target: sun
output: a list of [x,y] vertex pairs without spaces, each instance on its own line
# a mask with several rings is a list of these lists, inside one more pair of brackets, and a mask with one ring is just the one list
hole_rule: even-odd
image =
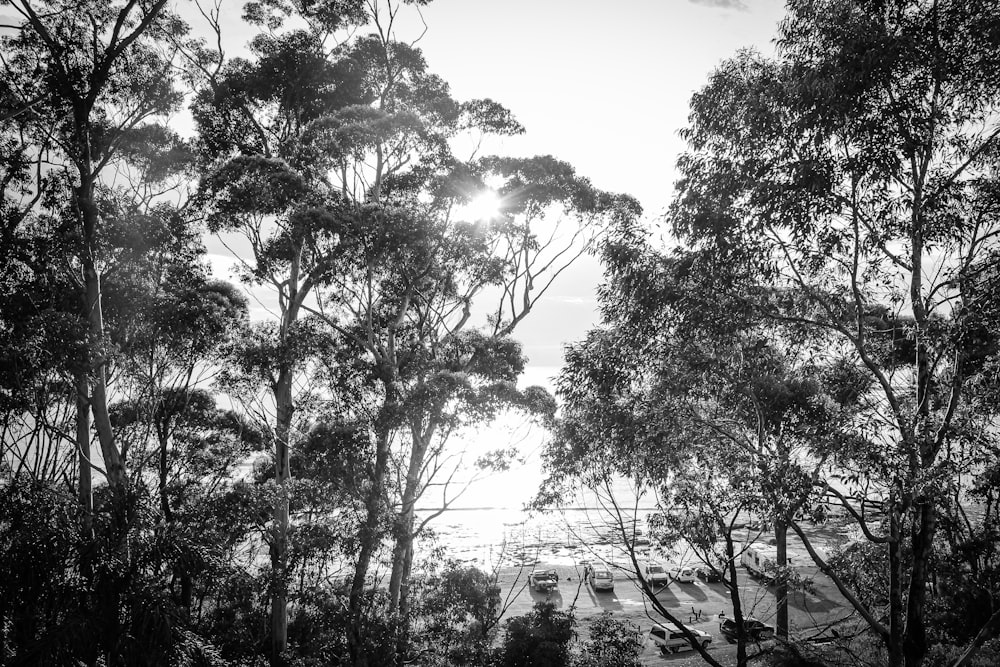
[[500,215],[501,200],[497,193],[491,190],[487,190],[478,194],[467,204],[460,207],[459,212],[462,216],[467,218],[474,222],[494,219]]

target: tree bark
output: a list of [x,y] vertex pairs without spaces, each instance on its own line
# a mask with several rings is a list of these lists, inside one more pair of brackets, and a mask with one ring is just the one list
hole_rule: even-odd
[[400,511],[397,516],[394,528],[395,541],[389,590],[390,596],[390,613],[396,612],[400,605],[402,587],[407,575],[406,568],[407,555],[412,553],[414,534],[414,510],[419,488],[420,474],[429,444],[430,438],[417,428],[411,428],[411,436],[413,441],[401,503]]
[[272,665],[277,666],[283,664],[283,655],[287,648],[287,625],[288,581],[287,564],[289,512],[288,481],[290,477],[289,439],[294,408],[292,397],[292,369],[286,365],[280,369],[277,381],[273,388],[276,406],[275,451],[275,479],[277,485],[273,519],[271,551],[272,577],[272,612],[271,616],[272,644]]
[[741,604],[737,565],[731,533],[724,532],[728,569],[730,600],[733,607],[734,621],[737,626],[737,667],[744,667],[748,664],[747,647],[747,638],[743,621],[742,604]]
[[412,427],[411,434],[413,444],[405,482],[400,511],[396,519],[394,534],[395,540],[392,563],[393,568],[390,579],[390,614],[398,612],[399,622],[399,633],[397,637],[396,656],[397,664],[402,665],[408,648],[409,626],[408,612],[409,606],[409,579],[412,563],[414,544],[414,510],[419,490],[420,474],[432,434],[424,433],[417,427]]
[[76,437],[78,452],[78,497],[81,508],[81,532],[85,542],[93,537],[93,517],[92,472],[90,458],[90,429],[91,431],[89,396],[89,383],[86,371],[78,371],[76,378]]
[[899,512],[894,496],[890,501],[890,509],[889,524],[890,540],[888,544],[889,568],[889,628],[888,647],[889,667],[902,667],[904,660],[902,649],[903,627],[902,582],[902,568]]
[[99,213],[93,197],[94,181],[89,172],[89,159],[80,167],[81,185],[75,189],[76,204],[82,221],[84,249],[82,259],[89,338],[91,390],[90,405],[105,466],[106,476],[110,488],[120,498],[127,486],[127,478],[123,461],[116,444],[108,409],[106,376],[107,352],[105,342],[100,275],[97,269],[94,251],[97,245],[97,233]]
[[906,633],[903,645],[906,667],[920,667],[924,660],[927,650],[926,628],[924,622],[929,559],[933,548],[933,539],[936,526],[936,508],[931,501],[918,505],[914,521],[915,527],[911,537],[912,561],[906,611]]
[[367,577],[372,557],[379,543],[379,525],[383,512],[382,498],[389,455],[389,444],[393,421],[397,408],[397,390],[393,381],[384,381],[386,396],[381,415],[376,424],[376,453],[372,476],[365,507],[366,516],[360,532],[360,549],[349,596],[349,610],[351,626],[348,638],[349,650],[353,664],[357,667],[364,667],[369,663],[364,648],[363,610],[362,606]]
[[399,599],[398,614],[400,621],[397,638],[396,655],[397,664],[401,667],[406,664],[406,655],[408,650],[410,625],[409,618],[410,598],[409,594],[410,580],[414,552],[413,541],[411,537],[403,557],[401,593]]

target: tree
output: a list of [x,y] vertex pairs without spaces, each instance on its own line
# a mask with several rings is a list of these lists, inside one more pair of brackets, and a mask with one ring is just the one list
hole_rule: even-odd
[[[122,364],[137,385],[121,406],[126,421],[138,428],[137,438],[140,457],[145,451],[147,434],[152,426],[157,450],[159,489],[164,519],[172,521],[167,494],[168,461],[174,432],[190,424],[189,419],[206,427],[212,425],[215,401],[205,389],[194,389],[202,373],[208,372],[207,367],[224,359],[221,351],[246,324],[247,306],[245,298],[227,283],[208,281],[197,275],[184,275],[184,269],[169,271],[161,292],[128,295],[135,308],[133,326],[119,346],[123,357]],[[119,298],[125,295],[112,293]]]
[[529,614],[509,619],[505,624],[505,632],[500,651],[498,664],[504,667],[520,667],[529,665],[541,667],[559,667],[570,664],[569,643],[573,637],[574,617],[569,613],[557,610],[552,602],[537,602]]
[[601,616],[591,622],[588,632],[590,638],[584,645],[581,655],[574,658],[572,664],[577,667],[609,667],[613,666],[636,667],[640,666],[639,657],[643,647],[643,638],[639,628],[629,621],[614,619],[609,611],[604,611]]
[[239,232],[249,242],[253,261],[244,262],[248,281],[272,285],[278,293],[280,311],[273,341],[275,355],[261,370],[273,397],[276,495],[272,540],[272,616],[273,660],[276,665],[287,644],[287,584],[289,459],[295,409],[294,380],[304,361],[294,348],[304,340],[298,333],[301,308],[315,285],[330,269],[351,207],[324,180],[322,165],[304,158],[303,127],[327,114],[361,101],[333,62],[328,61],[321,37],[313,32],[295,31],[279,36],[258,35],[251,46],[258,62],[237,59],[224,65],[221,53],[204,53],[197,44],[189,45],[190,60],[199,73],[199,96],[194,109],[203,160],[215,168],[201,184],[203,207],[210,212],[209,230]]
[[[393,437],[404,442],[400,508],[395,517],[393,569],[390,581],[390,608],[406,618],[407,588],[413,550],[415,503],[432,479],[425,471],[440,453],[450,431],[464,423],[484,423],[506,406],[544,413],[553,406],[535,391],[517,392],[513,383],[523,367],[520,348],[509,336],[561,269],[588,246],[582,240],[599,233],[608,217],[631,215],[635,208],[633,201],[598,191],[565,164],[547,157],[527,160],[493,160],[490,165],[502,184],[496,188],[501,198],[508,197],[507,217],[475,223],[448,215],[452,201],[469,195],[441,193],[427,205],[418,197],[426,186],[398,192],[391,204],[363,212],[357,243],[345,248],[345,271],[331,277],[314,311],[355,353],[375,383],[370,419],[376,447],[352,596],[359,602],[369,565],[382,539],[381,524],[392,501],[387,485]],[[546,214],[559,220],[571,230],[566,238],[556,240],[558,223],[540,233],[535,231]],[[473,308],[485,299],[491,312],[486,327],[472,328]],[[454,184],[464,173],[454,168],[440,175],[441,181]],[[405,625],[399,654],[404,653]],[[489,301],[499,291],[499,301]]]
[[[294,402],[290,396],[291,377],[323,357],[290,343],[300,313],[309,313],[311,333],[327,327],[330,342],[354,356],[338,366],[343,374],[368,381],[363,400],[347,409],[368,419],[375,444],[350,601],[355,627],[354,647],[361,647],[363,594],[373,556],[380,548],[394,499],[390,486],[393,442],[403,443],[403,473],[393,535],[396,544],[390,581],[390,610],[406,618],[407,588],[415,532],[413,507],[428,483],[428,462],[436,460],[450,431],[463,423],[485,420],[504,406],[545,407],[544,402],[513,388],[524,361],[510,334],[560,272],[586,249],[609,217],[638,215],[635,201],[599,191],[567,165],[551,158],[463,160],[453,154],[448,140],[464,132],[515,134],[523,130],[506,109],[491,100],[455,101],[442,80],[430,73],[419,49],[390,39],[398,5],[371,4],[368,19],[377,29],[328,52],[322,44],[326,31],[293,31],[254,39],[257,63],[233,62],[213,74],[196,110],[205,156],[217,163],[201,186],[214,230],[237,230],[247,236],[254,258],[245,268],[249,279],[274,286],[279,291],[281,356],[266,376],[274,392],[278,453],[287,449]],[[493,220],[467,220],[456,208],[483,191],[491,175],[497,179],[504,213]],[[274,545],[275,619],[285,607],[280,592],[286,510],[277,509]],[[474,303],[492,290],[500,295],[483,316],[488,326],[473,332]]]
[[501,609],[500,589],[494,578],[474,567],[463,566],[448,560],[443,569],[415,586],[411,611],[414,618],[414,633],[413,649],[419,651],[425,664],[476,665],[488,663]]
[[[681,239],[703,252],[700,270],[714,273],[717,288],[768,318],[828,335],[873,388],[862,396],[868,412],[854,425],[859,434],[867,429],[877,447],[842,448],[832,460],[852,473],[844,504],[879,501],[888,517],[883,533],[872,531],[863,510],[847,507],[869,540],[887,546],[890,603],[885,623],[861,603],[854,605],[886,645],[890,665],[921,665],[927,652],[926,602],[943,491],[950,485],[956,460],[950,455],[956,418],[979,369],[969,363],[973,350],[970,326],[985,305],[975,287],[998,232],[994,197],[997,79],[987,72],[1000,55],[995,42],[981,40],[997,24],[994,10],[983,3],[903,1],[883,3],[795,1],[781,30],[778,58],[774,62],[746,52],[723,64],[692,102],[691,127],[684,132],[691,150],[678,161],[682,175],[671,217]],[[863,498],[865,487],[880,489],[875,498]],[[774,298],[785,292],[797,298]]]
[[78,377],[78,444],[81,454],[81,496],[89,484],[89,434],[82,405],[88,403],[96,427],[107,479],[112,488],[123,492],[128,481],[109,418],[106,370],[109,354],[104,321],[101,276],[104,219],[100,204],[103,172],[119,158],[119,151],[138,134],[148,131],[158,117],[175,109],[180,100],[172,85],[169,59],[154,44],[168,30],[163,0],[144,5],[132,1],[116,7],[98,3],[33,2],[18,0],[8,5],[23,19],[15,35],[4,38],[4,46],[13,56],[5,62],[7,89],[18,96],[17,116],[26,124],[25,134],[34,140],[28,154],[46,152],[62,173],[60,180],[70,196],[70,205],[60,212],[74,236],[83,317],[87,323],[88,369]]
[[[582,341],[568,348],[558,390],[564,402],[556,434],[547,452],[552,487],[582,483],[605,504],[617,538],[632,550],[634,571],[655,610],[676,622],[655,596],[635,557],[635,517],[625,499],[616,497],[610,479],[620,478],[634,482],[636,497],[653,495],[661,512],[651,518],[651,538],[664,545],[682,543],[694,549],[708,567],[724,572],[738,624],[745,613],[735,572],[746,545],[732,535],[738,520],[763,519],[774,531],[778,566],[774,573],[778,635],[788,637],[787,593],[795,581],[786,559],[786,530],[790,522],[811,515],[823,496],[815,483],[832,449],[853,437],[846,428],[857,393],[838,391],[838,366],[817,355],[827,342],[764,318],[719,291],[696,270],[699,255],[679,248],[668,254],[651,246],[641,230],[625,227],[616,230],[601,248],[607,277],[600,289],[603,322]],[[741,637],[737,661],[745,665],[747,637]]]

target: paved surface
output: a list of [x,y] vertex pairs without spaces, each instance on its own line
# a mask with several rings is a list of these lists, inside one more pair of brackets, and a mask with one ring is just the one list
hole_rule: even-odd
[[[526,582],[531,568],[505,568],[500,577],[502,599],[508,600],[507,618],[527,613],[536,602],[548,600],[565,610],[573,606],[580,625],[577,632],[584,638],[589,622],[604,611],[610,611],[618,618],[625,618],[639,626],[644,636],[648,633],[652,624],[663,621],[626,571],[616,570],[614,591],[595,591],[581,582],[582,568],[541,563],[535,567],[554,568],[560,574],[559,587],[548,595],[528,589]],[[733,615],[729,592],[722,583],[706,583],[699,580],[694,583],[673,582],[657,591],[656,597],[667,610],[682,622],[714,635],[710,651],[724,665],[735,659],[735,646],[728,645],[719,632],[719,614]],[[816,634],[818,629],[848,617],[851,610],[830,581],[813,567],[799,567],[799,574],[813,580],[812,592],[794,591],[789,596],[789,613],[792,637],[803,637]],[[744,614],[750,614],[773,625],[776,608],[775,589],[751,578],[740,568],[739,585]],[[643,652],[643,664],[685,664],[693,657],[697,665],[701,657],[690,652],[662,657],[657,649],[648,639]]]

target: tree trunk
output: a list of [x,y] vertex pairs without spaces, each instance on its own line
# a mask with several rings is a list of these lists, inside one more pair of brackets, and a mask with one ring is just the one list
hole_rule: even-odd
[[283,655],[287,647],[287,625],[288,581],[287,564],[289,512],[288,481],[290,477],[289,439],[294,408],[292,400],[292,369],[287,366],[280,369],[278,379],[273,388],[276,406],[275,451],[275,477],[277,488],[274,509],[271,550],[272,578],[272,628],[272,665],[277,666],[283,664]]
[[124,463],[116,444],[108,410],[106,374],[107,354],[104,332],[101,285],[94,255],[97,244],[98,210],[93,198],[94,180],[85,167],[81,171],[81,185],[75,189],[76,202],[82,222],[84,247],[82,258],[89,340],[91,389],[90,405],[104,462],[107,480],[110,488],[120,497],[125,490],[127,485]]
[[911,537],[912,561],[906,612],[906,633],[903,645],[906,667],[920,667],[924,660],[927,650],[926,630],[924,623],[926,592],[926,585],[928,578],[928,563],[933,547],[933,539],[936,526],[936,509],[932,502],[926,502],[918,506],[914,522],[915,526]]
[[360,548],[349,598],[349,608],[351,623],[349,638],[349,647],[352,663],[358,667],[362,667],[368,664],[366,653],[363,646],[363,615],[362,605],[367,576],[372,557],[379,543],[379,525],[382,515],[382,498],[389,455],[389,439],[392,428],[390,420],[395,411],[395,388],[386,383],[387,398],[383,413],[376,426],[376,454],[370,489],[366,501],[366,516],[360,532]]
[[744,627],[737,566],[734,547],[731,535],[728,531],[724,533],[728,566],[729,587],[730,598],[733,608],[734,620],[737,625],[738,636],[737,641],[737,667],[744,667],[748,664],[747,649],[747,639]]
[[92,471],[90,463],[90,435],[91,424],[90,420],[89,389],[88,374],[84,371],[79,371],[76,377],[76,437],[78,452],[78,496],[81,508],[81,532],[84,540],[89,541],[93,535],[93,522]]
[[888,545],[889,567],[889,632],[888,647],[889,667],[902,667],[904,660],[902,649],[903,628],[902,601],[902,569],[899,511],[896,501],[891,496],[889,523],[890,541]]
[[190,574],[183,570],[180,577],[181,585],[181,604],[185,611],[186,618],[190,619],[193,602],[193,580]]
[[[89,395],[89,378],[86,370],[80,370],[76,376],[76,440],[78,451],[78,497],[81,509],[81,533],[83,544],[80,555],[80,573],[85,582],[91,582],[93,578],[92,550],[89,548],[94,538],[93,525],[93,508],[91,454],[90,442],[91,436],[91,429]],[[91,646],[83,657],[82,664],[92,666],[97,663],[98,655],[95,646]],[[92,612],[92,602],[87,595],[81,594],[81,607]],[[2,650],[2,637],[4,633],[0,631],[0,650]],[[0,615],[0,623],[4,619]]]
[[779,569],[776,588],[777,606],[776,628],[778,637],[787,640],[789,633],[788,598],[787,555],[787,521],[782,517],[775,521],[775,529],[777,565]]
[[400,511],[395,521],[394,532],[395,541],[389,589],[390,597],[390,612],[394,612],[399,608],[401,592],[407,574],[406,569],[407,555],[412,553],[414,534],[414,509],[419,489],[420,476],[430,439],[420,432],[418,428],[413,428],[411,436],[413,443],[401,503]]
[[419,474],[423,465],[429,439],[424,437],[417,429],[412,429],[413,444],[399,513],[396,519],[395,536],[390,584],[390,614],[398,612],[399,624],[396,649],[396,659],[398,666],[403,664],[408,647],[409,627],[408,610],[409,606],[408,591],[414,544],[414,511],[419,485]]
[[397,665],[401,667],[405,664],[405,660],[408,649],[410,624],[409,619],[410,598],[409,596],[410,580],[413,558],[413,540],[409,539],[407,550],[403,555],[402,582],[399,600],[398,613],[400,620],[400,626],[398,630],[396,652]]
[[393,531],[394,543],[392,558],[392,568],[389,585],[389,614],[395,613],[399,609],[401,597],[401,590],[403,586],[406,555],[412,546],[413,540],[413,529],[414,519],[412,508],[407,512],[406,508],[406,495],[404,490],[403,510],[399,512],[394,521]]

